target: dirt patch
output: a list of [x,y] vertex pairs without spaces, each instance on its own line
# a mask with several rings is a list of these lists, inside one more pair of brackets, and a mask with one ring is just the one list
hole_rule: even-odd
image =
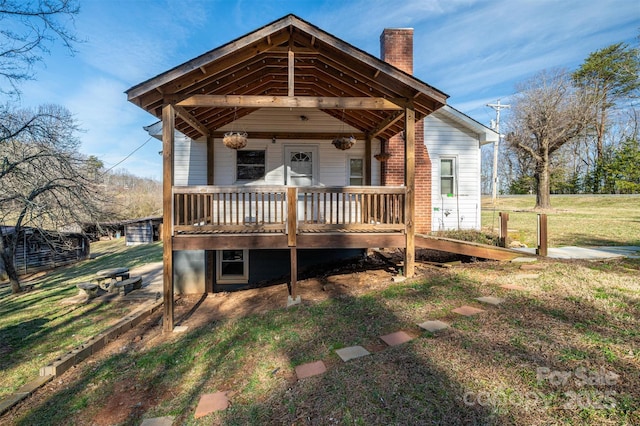
[[[46,404],[51,395],[72,391],[76,388],[94,388],[103,384],[92,382],[95,370],[111,357],[144,351],[179,338],[180,333],[162,333],[162,310],[159,310],[133,329],[125,333],[84,362],[72,368],[40,389],[5,415],[1,421],[11,424],[23,414]],[[313,271],[317,276],[298,281],[298,291],[304,304],[314,304],[334,298],[355,297],[387,287],[392,283],[392,278],[397,275],[403,259],[402,252],[389,252],[387,262],[372,256],[357,263],[328,268],[323,271]],[[175,325],[186,325],[192,330],[222,319],[235,318],[266,312],[286,306],[288,293],[287,283],[235,292],[182,296],[176,300],[174,310]],[[69,421],[78,425],[89,425],[128,424],[140,419],[141,415],[171,397],[169,389],[156,389],[138,381],[123,381],[112,383],[99,392],[105,396],[99,401],[89,401],[78,413],[69,415]],[[417,264],[417,276],[422,278],[430,273],[440,273],[434,266]],[[367,347],[372,352],[379,352],[387,348],[381,341]],[[289,372],[277,372],[284,380],[294,380],[294,376]],[[448,255],[445,260],[453,260]]]

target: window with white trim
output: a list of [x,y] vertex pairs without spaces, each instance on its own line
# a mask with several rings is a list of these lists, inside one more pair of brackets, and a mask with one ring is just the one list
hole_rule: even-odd
[[348,174],[349,178],[348,185],[352,186],[355,185],[364,185],[364,162],[362,158],[349,158],[349,167]]
[[248,273],[249,269],[248,254],[248,250],[221,250],[216,252],[217,259],[216,266],[216,282],[223,284],[242,284],[248,282]]
[[441,196],[448,195],[455,195],[455,158],[440,158],[440,192]]
[[265,175],[265,166],[266,150],[238,150],[236,154],[236,180],[241,181],[248,181],[262,179]]

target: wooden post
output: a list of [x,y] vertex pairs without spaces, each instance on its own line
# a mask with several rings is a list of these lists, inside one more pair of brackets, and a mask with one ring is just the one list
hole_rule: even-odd
[[410,108],[405,108],[405,125],[404,136],[405,154],[405,185],[406,189],[405,204],[406,240],[404,269],[405,277],[409,278],[414,275],[415,261],[415,111]]
[[499,247],[506,247],[507,238],[508,230],[508,226],[509,214],[504,212],[499,212]]
[[[215,251],[211,250],[205,250],[205,293],[214,293],[214,273],[213,273],[215,265]],[[214,185],[214,139],[212,135],[208,135],[206,139],[207,149],[207,185]],[[213,215],[213,212],[209,213]]]
[[365,177],[364,185],[371,186],[372,182],[371,171],[372,159],[371,161],[372,153],[372,138],[369,132],[365,136],[365,151],[364,168],[363,172]]
[[163,325],[163,332],[169,332],[173,331],[174,323],[174,299],[173,276],[173,246],[172,242],[174,221],[173,220],[173,198],[172,191],[174,175],[173,166],[173,152],[175,133],[175,112],[173,106],[169,104],[164,106],[162,110],[163,136],[163,209],[163,277],[164,310]]
[[538,246],[536,252],[539,256],[547,256],[548,241],[547,226],[547,214],[538,214],[537,221],[537,244]]
[[298,192],[296,187],[289,187],[287,190],[287,222],[288,244],[290,248],[290,293],[288,301],[288,306],[289,306],[299,303],[297,299],[297,217],[297,210]]
[[290,278],[291,283],[290,296],[292,301],[295,301],[297,298],[297,247],[293,246],[295,247],[290,247],[290,268],[291,280]]

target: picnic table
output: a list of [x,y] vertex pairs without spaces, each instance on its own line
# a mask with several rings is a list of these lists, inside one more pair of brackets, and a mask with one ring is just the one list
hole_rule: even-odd
[[106,291],[110,291],[118,281],[118,279],[123,280],[129,279],[129,268],[123,267],[118,268],[114,268],[101,270],[96,272],[96,280],[99,286]]

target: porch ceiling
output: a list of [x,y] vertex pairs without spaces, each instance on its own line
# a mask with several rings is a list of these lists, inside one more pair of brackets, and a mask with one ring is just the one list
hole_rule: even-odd
[[[127,91],[128,100],[161,119],[162,106],[169,103],[176,104],[195,95],[226,95],[283,97],[306,99],[310,97],[317,98],[384,98],[402,106],[414,107],[418,120],[444,105],[447,95],[379,59],[348,44],[293,15],[289,15],[266,26],[133,87]],[[211,106],[191,106],[186,102],[177,107],[176,128],[189,137],[198,138],[205,134],[212,134],[222,127],[257,110],[251,107]],[[323,111],[372,136],[388,138],[404,129],[404,116],[401,111],[390,109],[365,109],[319,108]]]

